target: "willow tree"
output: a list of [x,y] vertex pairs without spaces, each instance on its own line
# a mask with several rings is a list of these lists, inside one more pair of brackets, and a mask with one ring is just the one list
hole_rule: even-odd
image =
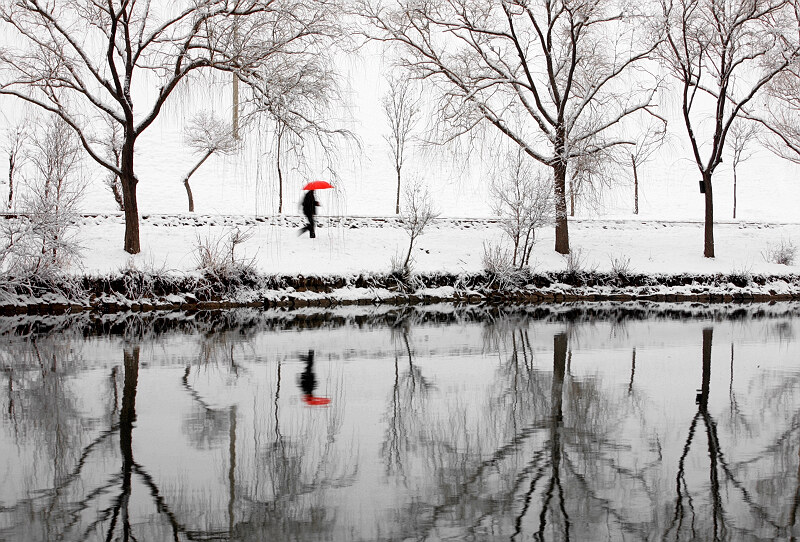
[[638,24],[635,16],[609,0],[435,0],[420,2],[409,0],[376,1],[360,0],[359,11],[370,22],[369,37],[396,45],[400,64],[425,82],[437,94],[440,126],[446,126],[446,141],[482,128],[493,129],[520,147],[530,158],[552,168],[555,206],[555,251],[564,254],[570,252],[565,191],[570,163],[577,158],[599,154],[620,144],[633,143],[620,134],[619,123],[626,117],[651,106],[656,85],[643,66],[655,45],[643,42],[646,25]]
[[681,98],[681,113],[694,160],[700,173],[700,190],[704,195],[704,257],[715,258],[714,234],[713,175],[723,159],[723,155],[732,127],[738,118],[745,116],[755,97],[777,76],[796,60],[798,53],[797,38],[792,36],[798,29],[791,2],[785,0],[661,0],[665,36],[659,53],[664,65],[677,82]]
[[277,213],[284,211],[284,189],[290,165],[308,175],[313,170],[325,169],[325,174],[336,180],[339,155],[350,144],[359,145],[359,141],[351,131],[346,128],[344,120],[337,117],[337,112],[344,109],[345,99],[341,90],[341,74],[335,63],[335,53],[341,40],[345,39],[338,17],[337,6],[331,3],[324,12],[321,3],[314,19],[313,33],[302,40],[286,44],[285,54],[275,56],[254,69],[240,75],[240,82],[244,88],[241,100],[242,113],[241,118],[242,124],[263,127],[272,134],[278,193]]
[[[66,0],[59,2],[36,0],[4,0],[0,4],[4,48],[0,52],[0,95],[13,96],[58,115],[77,133],[85,150],[98,164],[119,177],[124,201],[125,228],[124,249],[131,254],[140,252],[135,146],[138,139],[154,122],[181,82],[200,70],[219,70],[237,73],[245,73],[315,37],[319,20],[331,11],[326,0],[182,0],[156,3],[131,0]],[[110,159],[102,143],[109,123],[120,128],[122,144],[118,163]]]

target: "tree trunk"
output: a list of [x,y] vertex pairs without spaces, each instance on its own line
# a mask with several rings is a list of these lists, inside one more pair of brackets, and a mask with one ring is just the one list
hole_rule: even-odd
[[140,251],[140,241],[138,207],[136,191],[138,181],[134,174],[133,163],[133,141],[126,141],[123,148],[121,163],[121,174],[120,179],[122,187],[124,205],[125,227],[124,250],[131,254],[138,254]]
[[282,135],[282,131],[279,131],[277,141],[276,163],[278,180],[278,192],[279,190],[278,199],[278,214],[282,214],[283,206],[283,184],[281,164],[281,151]]
[[9,169],[8,180],[9,184],[8,207],[8,211],[12,210],[13,200],[14,181],[15,159],[15,154],[11,153],[9,156]]
[[714,245],[714,236],[713,229],[714,223],[713,206],[712,178],[711,173],[703,173],[703,178],[705,189],[705,214],[704,237],[704,257],[711,258],[715,258]]
[[194,205],[192,192],[189,183],[190,178],[201,166],[215,151],[215,149],[208,149],[203,156],[198,162],[187,174],[183,179],[183,183],[187,193],[189,209],[189,212],[194,212]]
[[633,154],[631,154],[631,162],[633,171],[634,181],[634,214],[638,216],[639,208],[638,180],[637,164],[635,158]]
[[189,212],[194,212],[194,205],[192,191],[189,182],[188,178],[183,181],[185,189],[187,193],[188,203],[188,208]]
[[397,182],[396,208],[396,214],[399,214],[400,210],[400,204],[401,182],[401,168],[397,166],[396,170]]
[[733,213],[732,218],[736,220],[737,193],[737,177],[736,166],[733,169]]
[[555,210],[556,214],[555,221],[555,251],[561,254],[566,254],[570,253],[569,242],[568,225],[565,188],[566,188],[566,165],[561,163],[553,164],[554,178]]

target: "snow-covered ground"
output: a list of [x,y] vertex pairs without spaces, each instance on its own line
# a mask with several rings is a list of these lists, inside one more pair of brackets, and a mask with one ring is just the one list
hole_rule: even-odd
[[[252,261],[257,271],[267,274],[345,275],[365,272],[388,273],[393,257],[406,254],[408,237],[395,218],[355,217],[320,217],[321,226],[316,239],[298,235],[297,229],[304,221],[299,216],[265,217],[250,215],[143,215],[141,223],[142,253],[133,257],[122,250],[124,224],[120,214],[102,214],[85,218],[79,228],[79,241],[85,247],[83,268],[73,270],[89,274],[115,273],[128,267],[169,272],[193,272],[197,267],[197,243],[223,243],[234,229],[253,234],[251,238],[236,249],[235,257]],[[800,245],[800,223],[725,221],[715,226],[716,258],[703,258],[703,227],[702,222],[628,219],[576,219],[570,221],[571,244],[585,270],[610,271],[612,260],[629,260],[629,272],[652,274],[703,273],[796,274],[798,267],[769,263],[763,253],[785,240]],[[420,237],[413,252],[414,270],[420,272],[446,271],[454,273],[482,271],[485,244],[504,242],[504,235],[496,222],[485,219],[440,218]],[[564,271],[566,260],[553,250],[553,229],[540,230],[531,261],[535,272]]]

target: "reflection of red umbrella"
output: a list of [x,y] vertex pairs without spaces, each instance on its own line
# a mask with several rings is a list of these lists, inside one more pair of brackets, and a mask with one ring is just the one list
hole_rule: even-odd
[[313,181],[304,186],[302,190],[313,190],[322,189],[335,188],[331,184],[325,181],[321,181]]
[[324,406],[329,404],[331,400],[329,398],[321,397],[316,397],[308,394],[303,396],[303,401],[310,406]]

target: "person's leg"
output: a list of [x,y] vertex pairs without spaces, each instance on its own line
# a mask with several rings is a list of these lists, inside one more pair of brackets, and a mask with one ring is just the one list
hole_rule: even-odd
[[[298,235],[302,235],[304,233],[308,231],[311,231],[309,224],[307,224],[298,230]],[[306,216],[306,220],[310,222],[311,220],[311,216],[310,218],[307,214]]]
[[311,238],[315,238],[316,237],[315,232],[315,220],[313,216],[313,215],[309,217],[309,221],[308,230],[310,232],[310,236]]

